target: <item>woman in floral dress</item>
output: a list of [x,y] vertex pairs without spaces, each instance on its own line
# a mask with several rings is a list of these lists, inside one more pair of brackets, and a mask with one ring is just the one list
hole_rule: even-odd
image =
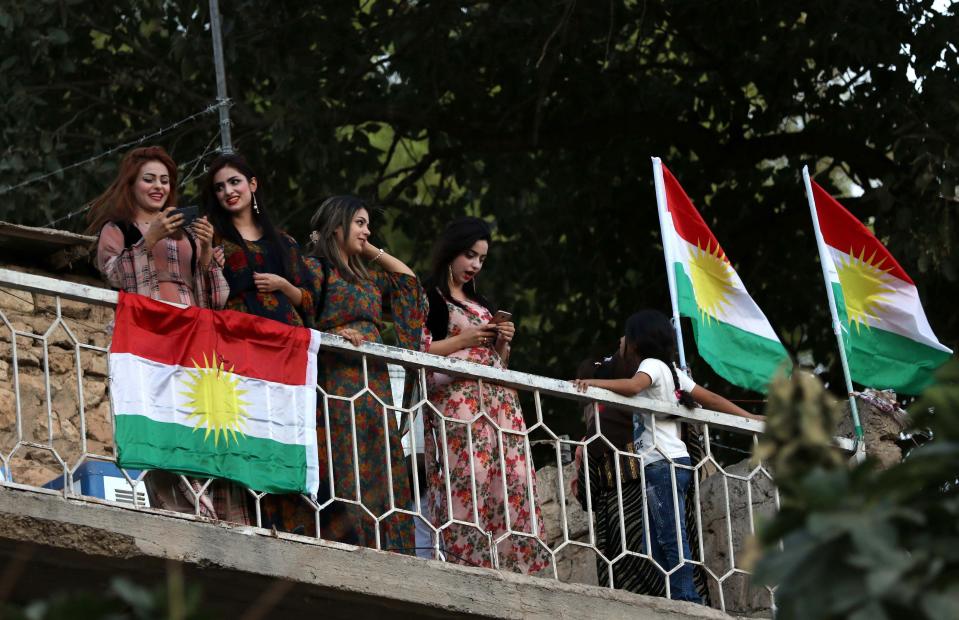
[[[229,296],[226,302],[227,309],[248,313],[296,326],[308,325],[312,316],[313,302],[309,273],[300,255],[298,246],[292,238],[275,228],[261,200],[257,200],[258,181],[252,169],[243,158],[236,154],[220,155],[211,162],[205,181],[203,195],[204,207],[223,247],[223,274],[229,284]],[[260,499],[261,525],[305,535],[315,535],[314,512],[304,498],[296,495],[272,495]]]
[[[449,561],[491,567],[493,551],[498,555],[498,567],[531,575],[549,566],[545,531],[539,506],[535,510],[538,531],[534,531],[533,512],[529,502],[528,476],[532,481],[534,498],[536,478],[527,457],[525,425],[516,390],[483,382],[481,394],[478,381],[459,379],[433,372],[428,377],[428,398],[443,416],[427,415],[425,419],[425,444],[427,484],[427,507],[433,527],[441,527],[453,519],[473,524],[454,523],[443,529],[441,546]],[[466,216],[451,223],[441,235],[434,250],[431,281],[428,286],[429,312],[422,348],[429,353],[462,359],[502,369],[506,366],[515,329],[509,320],[491,324],[496,308],[477,292],[475,281],[485,262],[492,234],[484,220]],[[502,433],[504,462],[501,458],[497,429],[485,418],[474,419],[482,411],[502,429],[524,434]],[[468,440],[466,425],[471,423],[472,445]],[[508,506],[511,531],[507,533],[506,512]],[[452,505],[447,505],[447,477]],[[470,450],[475,476],[470,475]],[[502,483],[505,462],[506,491]],[[445,451],[442,442],[444,429],[446,440]],[[476,494],[471,490],[475,477]]]
[[[350,401],[328,397],[328,417],[320,401],[317,413],[318,440],[321,480],[327,480],[332,467],[334,502],[322,512],[321,538],[370,547],[377,547],[375,520],[355,503],[358,497],[363,506],[378,519],[393,509],[408,510],[411,504],[410,480],[394,412],[383,407],[392,401],[387,365],[367,358],[365,378],[361,356],[321,352],[318,382],[328,396],[349,398],[368,387],[380,400],[367,393],[353,401],[356,434],[353,438]],[[425,297],[416,275],[403,262],[369,243],[369,210],[364,202],[352,196],[338,196],[327,199],[311,219],[310,256],[306,260],[314,278],[315,328],[340,335],[357,347],[364,342],[383,343],[381,334],[387,319],[393,322],[400,347],[417,348],[425,316]],[[379,522],[379,549],[409,554],[414,553],[413,516],[395,512]],[[358,458],[359,481],[355,475],[354,449]],[[388,474],[392,474],[392,499]]]

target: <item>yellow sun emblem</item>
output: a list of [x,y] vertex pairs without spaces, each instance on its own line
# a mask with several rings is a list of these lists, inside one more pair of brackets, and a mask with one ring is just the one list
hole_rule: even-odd
[[711,319],[718,320],[725,311],[724,307],[730,303],[730,296],[734,290],[732,279],[733,272],[722,250],[718,244],[713,248],[709,241],[705,249],[697,244],[697,248],[689,250],[689,267],[695,299],[703,320],[708,324]]
[[250,403],[240,397],[248,392],[237,388],[240,378],[232,373],[233,367],[226,369],[223,361],[218,361],[214,351],[211,365],[204,352],[202,367],[193,359],[195,371],[186,371],[191,381],[184,385],[189,391],[180,393],[191,399],[186,406],[194,411],[188,415],[188,419],[195,420],[194,431],[205,426],[204,441],[213,433],[215,447],[222,432],[228,445],[232,434],[233,441],[238,443],[237,433],[245,437],[243,430],[246,420],[249,416],[245,409]]
[[868,330],[871,321],[877,320],[879,307],[889,301],[887,295],[893,292],[886,275],[892,269],[882,269],[885,258],[874,264],[875,250],[869,258],[865,258],[865,248],[856,256],[852,247],[847,258],[840,260],[837,265],[838,275],[843,294],[849,324],[855,323],[858,334],[864,324]]

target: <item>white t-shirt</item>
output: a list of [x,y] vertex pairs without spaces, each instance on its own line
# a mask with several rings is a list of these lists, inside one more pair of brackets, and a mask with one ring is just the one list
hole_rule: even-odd
[[[681,439],[678,425],[681,420],[673,416],[657,415],[655,423],[655,435],[653,429],[652,415],[648,413],[637,413],[633,415],[634,435],[634,449],[637,454],[653,449],[646,457],[645,464],[665,459],[664,454],[672,459],[690,456]],[[639,396],[671,404],[678,404],[671,371],[667,364],[657,359],[647,358],[642,361],[637,371],[647,374],[652,380],[651,385],[641,392]],[[696,387],[695,382],[684,373],[676,370],[681,389],[690,392]]]

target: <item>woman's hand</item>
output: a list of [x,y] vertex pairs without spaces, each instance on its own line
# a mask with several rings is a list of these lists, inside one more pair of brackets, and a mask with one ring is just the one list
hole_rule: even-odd
[[498,333],[497,340],[497,347],[511,343],[516,331],[514,323],[510,321],[505,321],[500,323],[492,324]]
[[212,244],[214,229],[205,216],[195,220],[190,227],[195,237],[197,243],[198,259],[198,264],[204,268],[208,268],[212,257]]
[[257,291],[261,293],[279,291],[284,292],[292,287],[291,283],[283,277],[272,273],[261,273],[255,272],[253,278]]
[[225,254],[224,250],[222,246],[217,246],[212,249],[212,259],[221,269],[225,264]]
[[498,333],[495,326],[487,324],[471,326],[461,331],[458,336],[462,344],[462,348],[484,347],[493,345],[497,337]]
[[364,340],[363,335],[358,331],[352,328],[343,328],[334,330],[333,333],[342,337],[349,341],[349,342],[358,348]]
[[294,306],[299,306],[302,300],[303,292],[283,277],[272,273],[264,273],[254,272],[253,278],[257,291],[261,293],[274,292],[279,292],[285,295]]
[[174,209],[167,209],[160,212],[150,225],[144,237],[146,248],[150,252],[157,242],[178,232],[182,225],[184,217],[182,213],[174,213]]

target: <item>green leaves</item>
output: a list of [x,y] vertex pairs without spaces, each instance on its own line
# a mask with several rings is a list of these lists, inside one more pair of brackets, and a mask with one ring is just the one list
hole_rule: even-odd
[[[411,249],[403,258],[423,273],[435,235],[455,214],[478,213],[495,220],[500,234],[482,274],[485,292],[527,317],[513,352],[513,367],[562,377],[572,372],[579,359],[617,340],[624,318],[642,306],[669,307],[649,157],[663,156],[714,230],[777,331],[799,335],[797,342],[835,387],[841,382],[807,208],[797,173],[803,163],[820,164],[820,181],[838,191],[860,187],[865,193],[849,205],[857,216],[875,218],[875,229],[919,285],[930,321],[943,342],[959,345],[959,316],[952,308],[959,253],[954,251],[955,203],[941,198],[957,185],[956,71],[934,68],[940,57],[949,69],[957,54],[947,45],[959,26],[956,17],[929,11],[929,2],[885,3],[845,0],[801,10],[792,3],[728,6],[724,3],[580,2],[566,15],[565,5],[522,0],[507,3],[397,2],[276,3],[263,0],[238,0],[221,6],[234,143],[255,165],[264,194],[286,229],[302,241],[312,212],[324,196],[351,191],[384,204],[391,215],[373,223],[375,233]],[[172,123],[210,104],[216,95],[206,3],[185,0],[89,3],[7,0],[0,14],[0,188],[83,159]],[[118,155],[1,196],[0,219],[41,226],[96,196],[110,181]],[[207,116],[158,139],[181,162],[189,162],[218,140],[216,117]],[[689,333],[687,350],[696,378],[734,398],[754,398],[726,385],[698,358]],[[909,63],[923,79],[921,90],[906,76]],[[556,302],[581,294],[576,305]],[[81,220],[61,224],[82,231]],[[579,432],[577,421],[563,430]]]
[[[868,462],[851,470],[825,462],[829,470],[802,461],[812,454],[814,460],[824,460],[818,452],[794,448],[794,444],[807,445],[809,433],[789,441],[777,434],[776,445],[768,454],[774,464],[775,479],[783,492],[782,511],[759,533],[767,549],[756,567],[756,579],[765,584],[776,584],[777,618],[901,618],[932,619],[954,617],[959,593],[959,491],[956,484],[959,467],[959,445],[951,436],[959,416],[959,400],[959,362],[953,362],[942,369],[938,382],[920,401],[915,422],[930,429],[935,441],[914,449],[904,462],[880,473]],[[769,427],[775,429],[790,426],[781,416],[796,415],[797,409],[816,409],[816,389],[807,389],[804,407],[770,407]],[[805,423],[824,422],[832,418],[828,413],[817,416],[806,412]]]

